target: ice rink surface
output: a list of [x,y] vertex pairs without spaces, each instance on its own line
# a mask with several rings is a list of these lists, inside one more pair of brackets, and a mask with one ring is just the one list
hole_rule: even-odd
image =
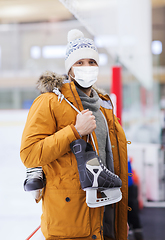
[[40,225],[41,207],[41,202],[36,204],[30,192],[25,192],[23,188],[23,183],[26,175],[25,172],[25,168],[20,158],[20,148],[21,138],[24,126],[27,118],[28,110],[0,110],[0,239],[7,240],[11,239],[16,240],[24,240]]

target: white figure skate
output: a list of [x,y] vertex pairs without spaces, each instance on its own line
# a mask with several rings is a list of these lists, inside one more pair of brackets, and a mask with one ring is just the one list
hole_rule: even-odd
[[[89,207],[94,208],[103,206],[111,204],[118,202],[122,199],[122,194],[120,190],[121,185],[122,187],[122,182],[120,178],[118,176],[107,169],[102,162],[102,160],[97,156],[95,151],[93,151],[92,145],[86,142],[82,139],[80,139],[73,141],[70,145],[71,149],[75,156],[77,161],[78,167],[81,186],[84,191],[86,191],[86,202]],[[97,190],[101,193],[101,197],[97,197]]]

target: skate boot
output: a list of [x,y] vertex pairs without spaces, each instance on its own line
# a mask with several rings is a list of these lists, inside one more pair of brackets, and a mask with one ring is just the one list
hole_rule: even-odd
[[37,203],[41,200],[43,194],[43,190],[46,184],[46,181],[45,176],[43,172],[42,167],[37,167],[35,168],[26,168],[26,178],[24,182],[24,190],[27,191],[31,191],[33,197]]
[[27,191],[32,191],[44,188],[45,186],[45,179],[44,174],[42,168],[43,167],[38,167],[34,168],[27,168],[26,171],[26,178],[24,182],[24,190]]
[[[82,139],[79,139],[74,141],[70,144],[71,150],[74,154],[76,158],[78,166],[80,180],[81,186],[84,191],[86,191],[86,202],[89,207],[93,208],[115,203],[120,201],[122,197],[122,192],[121,194],[120,187],[122,186],[122,182],[120,178],[116,175],[107,169],[102,162],[102,161],[93,149],[92,145],[86,142]],[[97,197],[97,190],[101,193],[101,197]]]

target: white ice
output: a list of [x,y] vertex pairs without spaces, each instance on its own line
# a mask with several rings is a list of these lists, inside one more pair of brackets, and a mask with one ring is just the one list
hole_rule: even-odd
[[28,112],[27,110],[0,110],[0,239],[7,240],[13,239],[14,240],[24,240],[40,225],[41,207],[41,202],[36,204],[30,192],[25,192],[23,188],[23,183],[26,175],[25,172],[25,168],[20,158],[20,148],[21,138],[26,119]]

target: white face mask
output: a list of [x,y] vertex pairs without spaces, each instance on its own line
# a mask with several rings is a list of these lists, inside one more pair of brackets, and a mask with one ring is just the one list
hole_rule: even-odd
[[90,87],[97,81],[98,71],[98,67],[96,66],[83,66],[81,67],[73,67],[75,77],[74,80],[82,87],[86,88]]

